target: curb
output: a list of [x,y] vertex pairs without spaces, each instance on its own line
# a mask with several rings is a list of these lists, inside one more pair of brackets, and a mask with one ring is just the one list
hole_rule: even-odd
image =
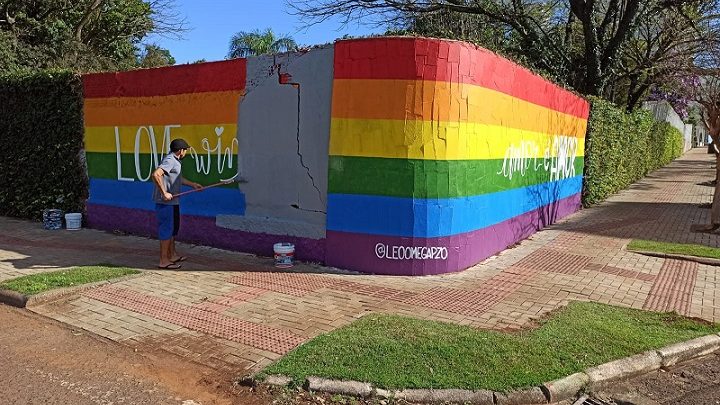
[[623,379],[630,378],[657,370],[662,367],[662,359],[657,351],[648,351],[643,353],[602,364],[598,366],[589,368],[585,370],[585,374],[589,377],[589,387],[594,388],[612,382]]
[[[645,374],[663,368],[720,351],[720,333],[713,335],[709,335],[605,363],[565,377],[530,388],[506,392],[496,392],[488,390],[442,389],[421,389],[385,390],[363,382],[334,380],[310,376],[305,381],[303,386],[309,391],[364,397],[377,397],[387,399],[399,399],[419,403],[458,403],[482,405],[525,405],[548,404],[573,399],[589,389],[594,389],[611,383]],[[293,382],[291,377],[280,375],[268,375],[260,383],[276,386],[286,386]]]
[[26,295],[10,290],[0,289],[0,303],[2,303],[19,308],[24,308],[28,306],[38,305],[59,299],[65,296],[70,295],[105,285],[116,283],[143,276],[148,273],[143,273],[137,274],[133,274],[108,280],[104,280],[96,282],[83,284],[77,286],[60,288],[33,295]]
[[0,289],[0,302],[8,305],[20,308],[24,308],[26,305],[28,300],[28,296],[19,293],[11,290]]
[[342,394],[363,397],[367,397],[371,395],[373,391],[373,387],[368,383],[353,381],[346,381],[332,380],[315,377],[308,377],[305,386],[308,391],[325,392],[335,394]]
[[690,261],[713,266],[720,266],[720,259],[716,259],[703,257],[677,254],[648,251],[638,250],[633,250],[627,249],[628,253],[629,252],[640,254],[653,257],[665,258],[681,260]]

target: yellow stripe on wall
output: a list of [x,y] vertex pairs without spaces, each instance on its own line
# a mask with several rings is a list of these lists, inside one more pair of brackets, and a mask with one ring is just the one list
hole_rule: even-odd
[[506,94],[475,85],[447,82],[400,80],[368,80],[336,79],[333,83],[332,116],[335,118],[405,120],[453,122],[468,122],[517,128],[542,133],[560,133],[568,136],[585,137],[587,121],[583,119],[519,99]]
[[[117,140],[116,136],[116,127],[85,127],[85,148],[87,152],[111,152],[116,153],[119,144],[121,153],[135,153],[137,148],[138,153],[163,153],[169,148],[169,140],[176,138],[183,138],[198,152],[212,151],[220,145],[221,151],[235,143],[234,151],[237,151],[237,124],[232,124],[167,126],[163,125],[141,126],[123,126],[117,127]],[[150,140],[152,136],[154,143]]]
[[576,140],[577,156],[583,156],[585,139],[573,137],[563,133],[549,134],[504,127],[473,123],[385,120],[342,119],[333,118],[331,123],[330,156],[344,156],[446,160],[503,159],[509,152],[524,157],[544,157],[547,149],[550,158],[557,156],[557,148],[552,148],[553,136],[557,135]]
[[236,91],[226,92],[197,93],[155,97],[92,98],[84,100],[84,118],[86,127],[109,126],[154,125],[177,124],[205,124],[215,122],[237,122],[239,104],[242,94]]

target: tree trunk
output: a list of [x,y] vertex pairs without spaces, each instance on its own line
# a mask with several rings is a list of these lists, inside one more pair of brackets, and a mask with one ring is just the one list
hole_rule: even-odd
[[105,0],[95,0],[89,7],[86,11],[81,20],[78,24],[75,29],[75,34],[74,34],[76,41],[81,42],[82,40],[82,31],[85,27],[89,21],[92,15],[102,4]]
[[[716,181],[714,192],[711,211],[711,224],[714,229],[720,227],[720,184]],[[716,180],[720,177],[720,154],[716,154]]]
[[711,212],[710,224],[708,224],[706,230],[715,230],[720,227],[720,185],[717,181],[720,176],[720,155],[717,148],[720,148],[720,110],[713,108],[716,105],[705,105],[707,117],[706,123],[713,143],[715,147],[716,167],[715,185],[712,203]]
[[574,20],[575,15],[574,15],[572,11],[571,10],[568,14],[568,19],[566,23],[565,32],[565,34],[563,44],[566,49],[568,49],[572,48],[571,39],[572,41],[572,27]]

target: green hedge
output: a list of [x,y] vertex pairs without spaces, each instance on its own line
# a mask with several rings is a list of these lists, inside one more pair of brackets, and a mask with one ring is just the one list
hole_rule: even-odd
[[683,151],[684,143],[683,135],[679,130],[668,123],[664,122],[655,124],[655,129],[651,135],[652,143],[660,146],[656,158],[650,161],[650,170],[654,170],[666,165],[681,155]]
[[624,189],[650,172],[667,164],[682,154],[683,146],[683,137],[680,131],[669,124],[656,122],[649,111],[639,110],[629,113],[609,102],[598,98],[591,98],[592,105],[586,141],[585,162],[585,178],[583,192],[583,205],[588,206],[601,202],[611,195]]
[[82,83],[79,76],[65,71],[15,74],[0,76],[0,157],[0,215],[40,220],[43,208],[58,208],[68,212],[83,212],[88,186],[86,171],[82,155],[83,149]]

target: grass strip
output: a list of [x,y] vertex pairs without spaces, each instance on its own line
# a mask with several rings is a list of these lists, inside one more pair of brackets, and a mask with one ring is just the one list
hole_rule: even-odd
[[347,326],[312,339],[267,368],[263,373],[288,375],[298,382],[311,375],[335,379],[366,381],[387,389],[418,388],[456,388],[504,391],[541,384],[609,361],[720,331],[720,326],[692,320],[670,313],[656,313],[592,303],[574,302],[541,321],[539,328],[512,333],[481,330],[459,325],[387,315],[368,315]]
[[627,247],[627,250],[636,251],[648,251],[702,257],[720,259],[720,249],[701,245],[661,242],[646,240],[632,240]]
[[141,271],[124,267],[118,267],[103,265],[89,266],[75,267],[70,269],[30,275],[8,280],[0,283],[0,289],[5,289],[15,291],[27,295],[33,295],[58,288],[69,287],[111,279],[133,274],[137,274]]

